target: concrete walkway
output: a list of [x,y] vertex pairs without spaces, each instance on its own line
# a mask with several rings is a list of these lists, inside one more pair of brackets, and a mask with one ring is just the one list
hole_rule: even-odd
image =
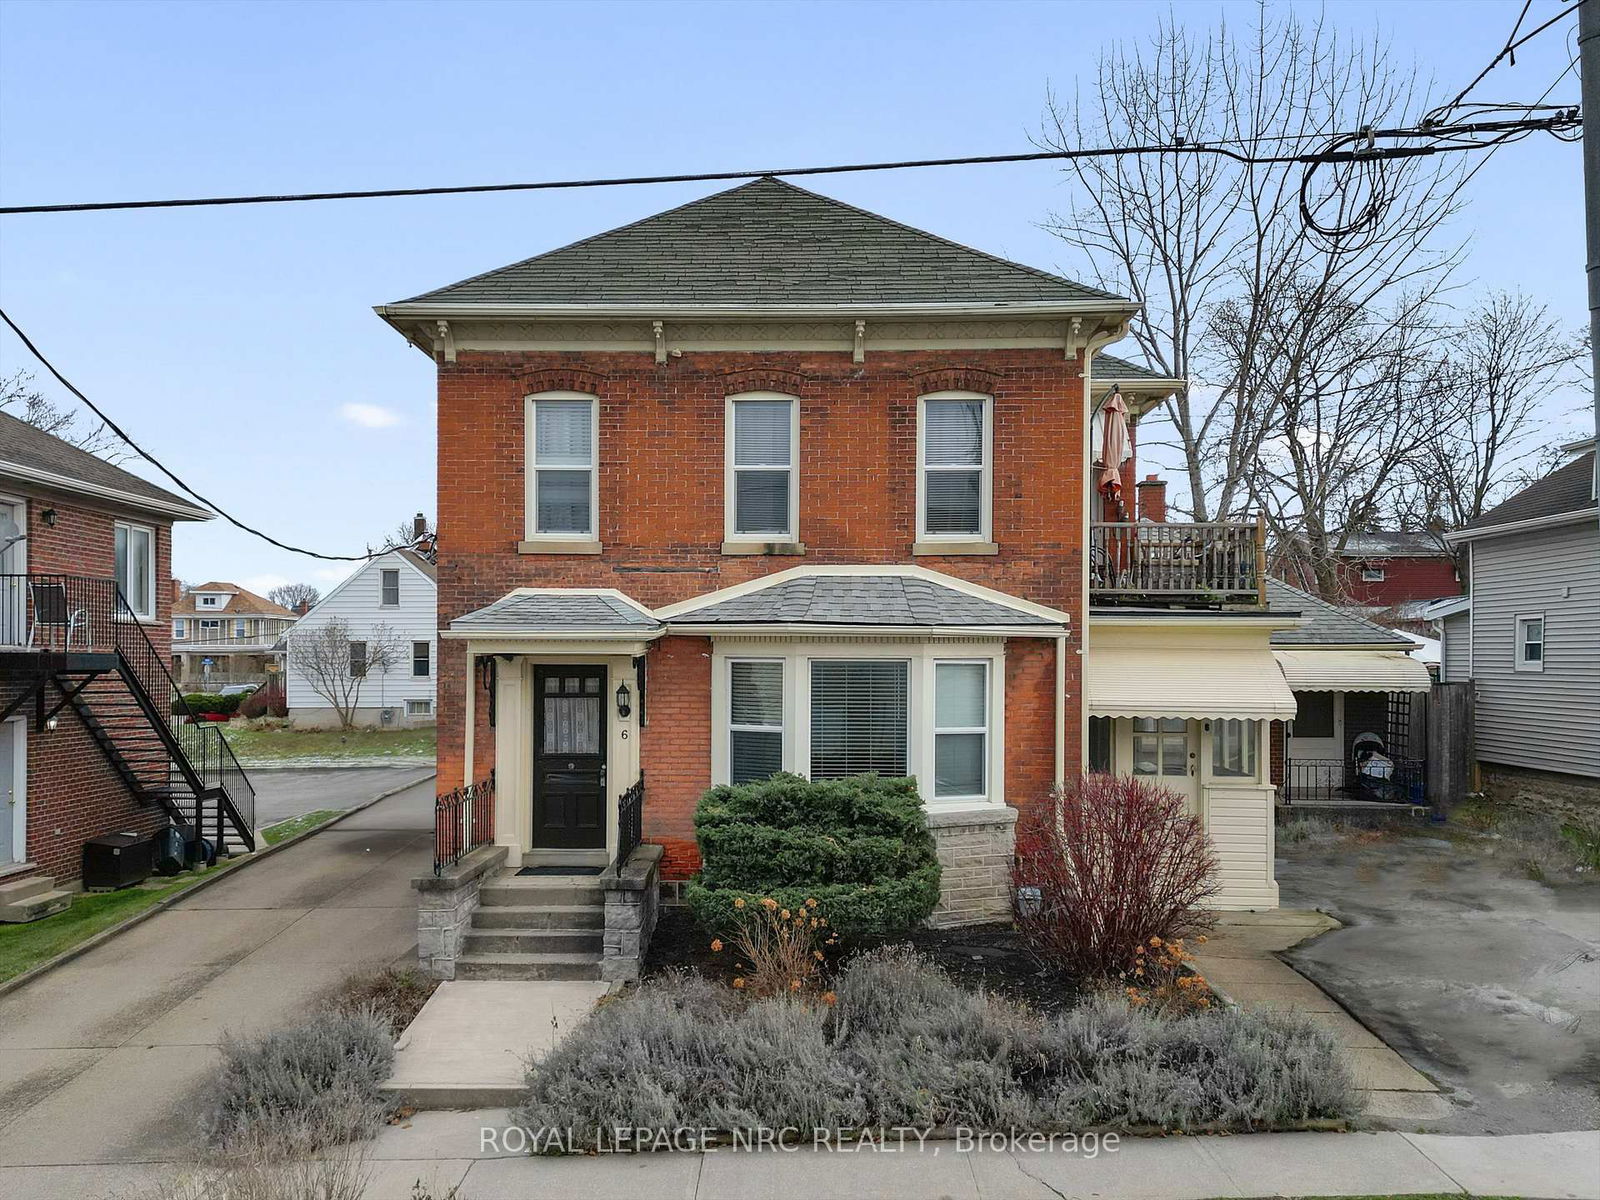
[[[70,1182],[82,1165],[184,1160],[194,1149],[197,1098],[212,1075],[223,1032],[254,1033],[293,1021],[321,993],[352,973],[412,959],[415,945],[415,900],[409,881],[431,863],[433,785],[429,779],[217,883],[0,1000],[0,1196],[101,1194]],[[56,1194],[36,1181],[55,1177]]]
[[456,1184],[470,1200],[527,1200],[530,1196],[593,1200],[673,1197],[688,1200],[804,1200],[843,1197],[866,1200],[1060,1200],[1064,1197],[1124,1197],[1145,1200],[1201,1200],[1208,1197],[1368,1196],[1453,1193],[1600,1200],[1600,1131],[1496,1138],[1399,1134],[1283,1134],[1122,1140],[1115,1151],[1103,1146],[1097,1156],[1006,1147],[960,1148],[957,1142],[908,1142],[905,1152],[731,1151],[550,1158],[483,1149],[485,1129],[502,1131],[507,1114],[493,1111],[421,1114],[381,1134],[371,1147],[372,1181],[365,1200],[405,1200],[419,1179],[441,1196]]
[[1437,1094],[1439,1088],[1317,986],[1276,957],[1277,953],[1342,926],[1338,921],[1316,911],[1281,909],[1267,912],[1224,914],[1206,944],[1192,946],[1196,967],[1215,991],[1241,1006],[1300,1012],[1330,1031],[1348,1053],[1358,1084],[1367,1094],[1366,1117],[1372,1121],[1414,1128],[1417,1122],[1439,1119],[1449,1113],[1449,1103]]

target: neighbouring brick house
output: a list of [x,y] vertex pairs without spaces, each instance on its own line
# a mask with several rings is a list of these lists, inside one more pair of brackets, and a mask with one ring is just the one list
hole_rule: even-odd
[[1009,914],[1011,825],[1088,766],[1155,776],[1184,792],[1217,833],[1229,907],[1274,905],[1266,723],[1293,716],[1293,700],[1267,639],[1300,618],[1266,610],[1259,525],[1167,526],[1159,480],[1138,484],[1131,456],[1099,487],[1100,406],[1115,386],[1133,420],[1184,383],[1096,353],[1124,333],[1136,304],[767,178],[377,311],[437,364],[439,429],[439,760],[441,789],[497,773],[495,840],[517,865],[607,863],[618,848],[621,804],[643,783],[643,839],[663,848],[665,877],[683,879],[698,867],[691,815],[706,786],[787,770],[820,778],[871,770],[918,778],[946,865],[942,924]]
[[113,832],[149,833],[171,822],[180,810],[192,820],[194,797],[172,756],[216,730],[185,731],[174,738],[152,728],[151,711],[169,712],[172,690],[163,683],[172,627],[171,550],[175,523],[209,519],[210,514],[184,499],[4,413],[0,413],[0,797],[0,919],[19,919],[9,908],[36,909],[80,875],[82,847],[86,839]]

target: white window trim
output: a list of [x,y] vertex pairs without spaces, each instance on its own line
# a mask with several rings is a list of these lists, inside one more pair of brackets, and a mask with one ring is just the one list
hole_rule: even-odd
[[[809,777],[810,749],[810,664],[817,659],[891,660],[909,662],[908,693],[907,763],[909,772],[916,780],[927,811],[950,812],[1005,805],[1005,654],[1002,641],[856,642],[821,639],[729,639],[714,642],[712,676],[712,782],[726,784],[730,774],[730,660],[782,659],[784,663],[784,770]],[[934,797],[935,662],[986,662],[988,730],[985,797]]]
[[[571,391],[556,390],[530,394],[525,397],[525,485],[524,492],[525,514],[524,528],[526,541],[518,548],[526,552],[535,552],[542,547],[567,543],[574,548],[591,546],[599,538],[599,403],[596,394]],[[591,419],[590,440],[590,529],[582,532],[540,532],[537,527],[537,474],[540,469],[536,463],[536,403],[540,400],[581,400],[589,402]],[[579,467],[548,467],[552,470],[575,470]]]
[[1362,582],[1386,582],[1386,569],[1382,567],[1364,566],[1361,570],[1360,576]]
[[173,638],[181,640],[187,638],[187,623],[185,618],[173,618]]
[[[936,544],[987,543],[992,542],[993,442],[993,421],[994,401],[992,396],[975,392],[952,390],[925,394],[918,397],[917,414],[916,476],[916,542],[920,545]],[[979,530],[975,532],[947,533],[929,533],[926,528],[926,474],[929,469],[925,460],[926,403],[931,400],[977,400],[982,402],[982,459],[979,490],[980,508]],[[934,468],[934,470],[970,470],[970,467]]]
[[[992,766],[988,739],[990,735],[989,721],[992,702],[992,688],[990,682],[992,663],[988,658],[939,658],[935,659],[929,674],[933,682],[934,694],[928,719],[931,725],[930,744],[930,776],[937,791],[936,756],[939,735],[947,734],[980,734],[985,738],[984,751],[983,790],[976,794],[949,796],[932,796],[939,803],[958,804],[987,803]],[[981,727],[939,726],[937,722],[937,680],[938,668],[944,665],[977,665],[984,669],[984,682],[983,691],[985,724]]]
[[[424,639],[412,639],[411,648],[411,655],[410,678],[431,678],[433,674],[433,646],[430,640]],[[416,647],[420,645],[426,648],[427,671],[419,675],[415,669],[417,658]]]
[[721,778],[725,781],[731,780],[731,746],[733,732],[774,732],[773,726],[735,725],[732,719],[731,704],[733,666],[737,663],[777,663],[782,673],[780,692],[782,708],[778,730],[781,735],[782,755],[781,759],[782,769],[790,770],[793,721],[790,689],[792,665],[783,656],[736,654],[724,658],[718,670],[722,686],[722,700],[716,710],[724,717],[721,740],[723,744],[723,764]]
[[[799,398],[783,393],[757,391],[732,394],[725,398],[724,427],[724,540],[727,547],[736,550],[749,545],[799,544],[800,440]],[[740,533],[737,528],[737,503],[734,422],[735,404],[741,401],[784,401],[790,405],[790,462],[785,468],[789,473],[787,530],[780,533]],[[777,465],[736,468],[775,470],[780,469]]]
[[[1263,751],[1268,748],[1264,746],[1263,730],[1268,723],[1258,719],[1222,717],[1205,720],[1202,724],[1203,742],[1201,760],[1203,785],[1232,785],[1261,784],[1263,777],[1264,758]],[[1253,773],[1241,775],[1218,773],[1215,766],[1218,740],[1218,723],[1228,720],[1238,720],[1255,724],[1254,734]]]
[[[406,716],[426,716],[433,715],[433,701],[428,698],[409,698],[404,701],[404,710]],[[414,705],[422,707],[413,712]]]
[[[117,529],[127,530],[130,540],[128,562],[132,562],[131,535],[134,530],[148,534],[150,576],[147,596],[136,598],[124,592],[124,596],[135,619],[141,622],[154,622],[159,605],[157,595],[157,564],[158,548],[156,528],[124,521],[114,521],[114,537]],[[116,587],[122,592],[127,581],[120,578],[116,580]],[[147,603],[148,607],[141,609],[139,601]]]
[[[397,608],[401,606],[401,572],[399,568],[379,568],[379,608]],[[392,573],[395,578],[395,600],[391,602],[384,599],[385,591],[385,576]]]
[[[1545,613],[1541,612],[1515,614],[1514,621],[1513,666],[1515,671],[1536,673],[1543,672],[1548,655],[1548,623]],[[1535,621],[1540,623],[1540,636],[1538,641],[1541,651],[1539,661],[1533,661],[1524,659],[1524,648],[1525,644],[1524,631],[1526,625]]]

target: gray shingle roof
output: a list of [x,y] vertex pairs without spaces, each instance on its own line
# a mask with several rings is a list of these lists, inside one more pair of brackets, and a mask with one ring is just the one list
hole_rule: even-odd
[[887,626],[1055,626],[1048,618],[979,597],[930,580],[896,575],[848,575],[799,577],[672,616],[673,624],[797,624]]
[[512,305],[618,304],[795,305],[970,303],[997,304],[1120,298],[1037,269],[1006,261],[768,176],[543,254],[400,302],[405,303]]
[[0,412],[0,475],[5,475],[5,464],[10,463],[62,477],[64,486],[70,490],[73,482],[112,489],[168,505],[176,505],[202,512],[193,501],[164,489],[5,412]]
[[1428,557],[1447,556],[1451,553],[1439,533],[1425,531],[1359,531],[1348,534],[1341,555],[1345,557],[1357,556],[1376,557]]
[[1595,452],[1591,450],[1532,484],[1463,528],[1470,530],[1597,508],[1597,503],[1592,493]]
[[450,629],[478,633],[574,632],[653,632],[661,628],[661,622],[616,597],[575,591],[543,593],[512,593],[484,607],[457,618],[451,622]]
[[1115,380],[1124,381],[1147,380],[1164,380],[1168,377],[1152,369],[1102,352],[1095,357],[1093,371],[1095,380]]
[[1291,629],[1274,631],[1269,638],[1273,647],[1315,647],[1319,645],[1392,645],[1405,648],[1414,645],[1410,640],[1348,609],[1329,603],[1279,580],[1269,578],[1266,583],[1268,611],[1280,613],[1297,613],[1309,619],[1307,624]]

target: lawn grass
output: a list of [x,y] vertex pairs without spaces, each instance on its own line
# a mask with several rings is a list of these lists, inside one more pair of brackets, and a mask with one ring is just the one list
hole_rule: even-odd
[[260,831],[259,836],[266,845],[274,845],[284,840],[319,826],[348,810],[323,809],[306,813],[266,827]]
[[98,933],[150,907],[165,898],[187,889],[233,864],[225,861],[209,871],[187,873],[171,879],[154,879],[147,884],[104,893],[86,893],[76,896],[71,907],[62,913],[26,924],[0,925],[0,983],[10,979],[79,944]]
[[432,758],[436,752],[436,730],[432,728],[393,730],[380,729],[332,730],[304,730],[288,728],[251,728],[231,723],[223,726],[223,734],[236,755],[245,762],[285,762],[302,759],[380,760],[387,757]]

